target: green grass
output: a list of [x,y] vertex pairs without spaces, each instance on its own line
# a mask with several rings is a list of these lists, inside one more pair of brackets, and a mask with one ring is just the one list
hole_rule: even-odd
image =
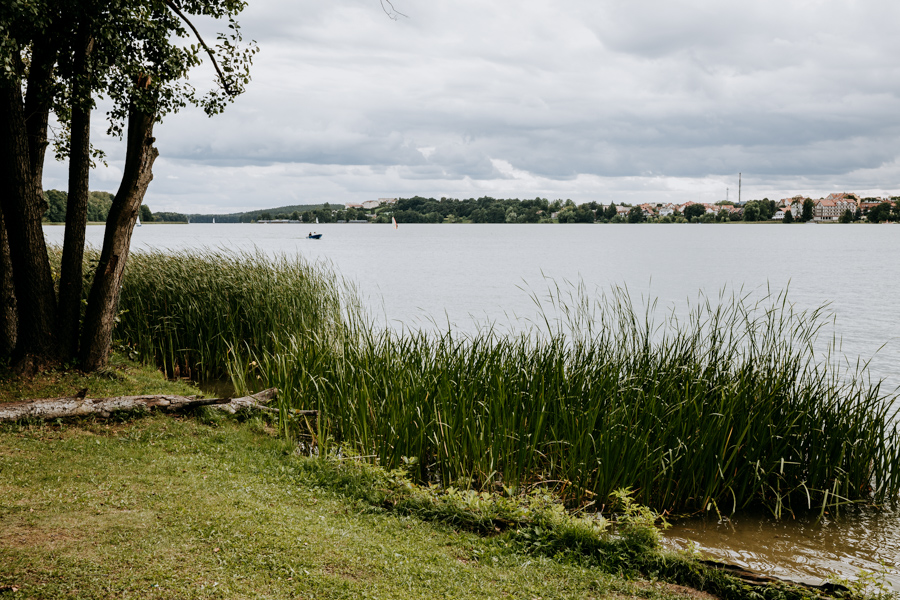
[[189,383],[167,379],[163,373],[155,368],[135,362],[120,354],[115,353],[110,356],[108,367],[95,374],[86,374],[75,369],[57,368],[43,373],[38,377],[23,380],[4,368],[0,368],[0,402],[5,402],[32,399],[72,396],[87,388],[88,397],[103,397],[140,394],[157,394],[188,395],[197,394],[198,390]]
[[82,420],[60,426],[3,425],[0,433],[0,597],[57,598],[525,598],[676,597],[665,585],[626,581],[589,565],[556,561],[539,554],[523,554],[503,549],[496,541],[448,524],[431,524],[408,512],[377,510],[360,499],[363,484],[381,476],[363,468],[297,457],[289,443],[267,434],[262,423],[153,416],[125,423]]

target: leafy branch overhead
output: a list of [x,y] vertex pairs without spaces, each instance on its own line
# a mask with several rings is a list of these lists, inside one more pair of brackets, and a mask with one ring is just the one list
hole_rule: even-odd
[[[198,106],[211,116],[222,112],[227,104],[243,93],[249,82],[253,56],[260,50],[255,41],[244,42],[237,16],[246,6],[246,2],[230,0],[200,0],[177,2],[170,0],[152,0],[138,3],[123,1],[128,9],[114,16],[119,22],[115,29],[129,33],[110,40],[125,59],[112,67],[117,77],[110,80],[107,92],[115,106],[110,112],[110,134],[121,136],[130,103],[135,101],[154,112],[158,121],[188,105]],[[188,80],[190,70],[202,64],[204,55],[208,57],[217,75],[217,87],[204,92],[198,91]],[[189,17],[203,17],[227,21],[227,33],[218,33],[215,46],[208,45]],[[150,78],[144,87],[135,86],[134,82],[145,76]]]

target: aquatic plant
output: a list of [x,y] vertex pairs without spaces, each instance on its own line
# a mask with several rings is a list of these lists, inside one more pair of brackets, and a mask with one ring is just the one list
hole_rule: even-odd
[[[740,294],[704,298],[686,313],[661,314],[651,302],[638,309],[624,288],[593,298],[583,290],[554,289],[537,303],[545,308],[543,321],[514,333],[487,326],[471,334],[451,330],[391,330],[373,324],[350,289],[326,266],[283,256],[205,250],[134,253],[125,276],[115,336],[143,359],[163,366],[168,374],[210,379],[229,373],[239,391],[271,386],[279,388],[279,424],[286,436],[308,435],[319,451],[345,446],[391,470],[405,464],[417,479],[460,488],[521,490],[549,486],[573,505],[610,503],[617,489],[631,488],[636,502],[659,510],[728,512],[761,504],[779,515],[785,510],[827,510],[851,501],[882,502],[896,499],[900,490],[900,446],[896,419],[897,395],[870,379],[866,363],[848,363],[822,332],[828,318],[824,309],[796,311],[783,292],[755,300]],[[316,422],[296,418],[296,410],[318,409]]]
[[227,359],[230,349],[237,346],[262,351],[269,347],[275,334],[282,332],[325,331],[342,323],[341,311],[343,283],[325,264],[313,264],[296,257],[268,256],[261,251],[243,252],[206,249],[173,252],[141,251],[132,253],[124,277],[115,337],[144,360],[161,365],[169,376],[189,377],[198,380],[227,377]]
[[455,332],[395,331],[375,327],[359,312],[352,312],[341,329],[296,331],[276,336],[264,351],[238,351],[230,363],[237,387],[278,386],[282,430],[292,435],[291,410],[318,409],[315,440],[322,449],[346,443],[389,469],[401,465],[405,457],[416,457],[416,477],[450,486],[483,488],[551,485],[573,504],[607,503],[619,488],[633,488],[635,501],[664,511],[733,511],[753,505],[766,505],[778,516],[785,510],[834,508],[848,502],[891,500],[900,492],[900,448],[893,408],[896,398],[869,379],[866,364],[846,365],[831,344],[822,357],[815,352],[826,315],[823,310],[796,311],[783,293],[752,302],[746,294],[703,299],[682,320],[672,312],[657,322],[653,305],[638,312],[626,290],[616,289],[592,302],[585,293],[552,293],[542,328],[506,334],[489,327],[470,335]]

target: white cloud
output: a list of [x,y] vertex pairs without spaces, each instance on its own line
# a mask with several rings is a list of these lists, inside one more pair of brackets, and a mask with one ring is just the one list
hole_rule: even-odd
[[[771,0],[739,4],[697,0],[668,1],[574,0],[563,5],[530,0],[438,3],[410,0],[395,3],[410,19],[388,20],[375,0],[298,1],[256,0],[242,20],[246,37],[256,39],[261,47],[249,92],[214,120],[190,108],[156,127],[159,158],[147,201],[154,210],[217,211],[326,200],[336,202],[397,195],[567,197],[577,200],[690,199],[706,195],[724,197],[725,187],[735,188],[737,171],[745,172],[745,189],[755,197],[848,190],[900,193],[897,167],[900,160],[900,38],[892,31],[900,16],[900,6],[844,0]],[[121,167],[121,143],[99,141],[110,152],[110,169],[96,170],[92,187],[114,190]],[[44,187],[65,187],[64,167],[49,166]],[[212,80],[208,67],[191,76],[197,85]],[[215,24],[202,23],[204,34],[213,37]],[[98,121],[94,135],[98,142],[105,127]]]

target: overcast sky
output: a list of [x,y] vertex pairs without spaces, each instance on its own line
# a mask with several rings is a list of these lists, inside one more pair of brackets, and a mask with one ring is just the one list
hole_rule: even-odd
[[[856,191],[869,195],[900,194],[900,3],[883,0],[758,0],[740,3],[717,0],[569,0],[565,2],[522,0],[395,0],[394,6],[409,17],[387,18],[378,0],[251,0],[241,20],[245,36],[260,45],[248,92],[213,120],[194,108],[168,118],[155,129],[160,154],[145,202],[155,211],[224,212],[326,201],[340,203],[396,196],[570,198],[577,202],[712,201],[737,197],[738,173],[743,171],[743,198],[780,198],[802,193],[818,197],[834,191]],[[97,114],[93,140],[110,154],[109,168],[94,171],[90,189],[116,190],[124,156],[124,145],[104,139],[103,114]],[[65,189],[65,166],[48,164],[44,187]],[[208,63],[191,76],[196,85],[211,80]],[[203,22],[204,34],[213,39],[219,26]]]

